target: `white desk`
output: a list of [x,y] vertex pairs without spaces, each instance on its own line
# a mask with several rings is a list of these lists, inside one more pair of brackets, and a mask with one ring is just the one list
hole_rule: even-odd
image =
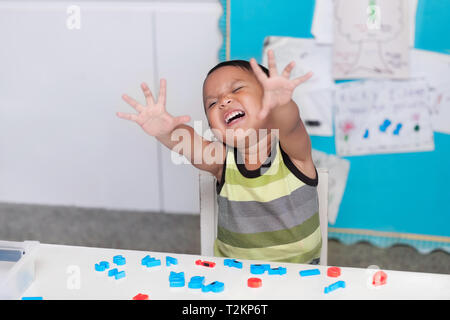
[[[36,260],[36,274],[35,281],[22,296],[42,296],[44,300],[55,299],[131,299],[139,293],[148,294],[150,299],[161,299],[174,300],[185,299],[189,300],[208,299],[282,300],[303,299],[450,299],[450,275],[393,271],[384,270],[388,276],[386,285],[375,287],[371,284],[374,270],[354,268],[341,268],[341,277],[331,278],[326,275],[327,267],[284,263],[270,263],[272,268],[282,266],[287,268],[286,275],[251,275],[249,265],[262,262],[241,260],[243,264],[243,270],[224,266],[222,258],[203,257],[194,255],[96,248],[41,244]],[[225,290],[219,293],[207,292],[187,288],[192,276],[205,276],[205,285],[218,280],[225,284]],[[111,269],[117,267],[119,271],[126,270],[125,279],[116,280],[107,276],[107,272],[96,272],[93,266],[103,260],[108,261]],[[181,288],[170,288],[168,279],[170,271],[185,272],[186,287]],[[141,265],[141,259],[148,254],[161,260],[161,267],[147,268]],[[346,287],[324,295],[324,287],[343,279],[346,283]],[[299,270],[319,268],[321,275],[300,278]],[[249,288],[246,280],[251,277],[261,278],[263,285],[259,288]],[[126,258],[126,266],[116,266],[112,261],[113,256],[120,254]],[[197,259],[216,262],[216,266],[211,268],[195,265]],[[178,259],[178,264],[166,267],[165,263],[167,255]]]

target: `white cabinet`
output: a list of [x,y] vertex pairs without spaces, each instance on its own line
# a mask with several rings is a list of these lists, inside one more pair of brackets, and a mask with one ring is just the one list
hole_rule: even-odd
[[[0,185],[0,201],[119,209],[158,210],[174,212],[198,212],[198,184],[195,171],[186,165],[176,167],[170,162],[170,154],[159,146],[157,140],[147,135],[135,124],[115,117],[116,111],[135,112],[120,98],[124,92],[144,103],[140,82],[145,81],[154,89],[158,89],[159,77],[166,77],[168,81],[168,109],[174,114],[189,114],[195,119],[202,114],[201,83],[206,71],[217,62],[217,53],[222,39],[217,24],[222,9],[217,1],[171,1],[167,2],[87,1],[70,2],[52,1],[0,1]],[[71,29],[66,26],[71,13],[67,12],[68,7],[75,4],[80,11],[80,28]]]
[[[204,131],[208,129],[202,98],[202,85],[208,71],[218,63],[218,53],[223,40],[218,25],[218,21],[222,12],[219,4],[214,3],[191,8],[177,7],[162,9],[156,14],[156,24],[157,36],[156,40],[157,58],[157,63],[160,76],[166,78],[168,82],[168,91],[167,108],[169,113],[177,115],[191,115],[190,125],[194,127],[194,122],[200,123]],[[198,170],[188,164],[174,164],[171,158],[171,151],[162,146],[162,173],[163,207],[166,212],[199,213],[199,203]],[[168,39],[178,39],[172,42]],[[200,130],[199,134],[204,134]]]

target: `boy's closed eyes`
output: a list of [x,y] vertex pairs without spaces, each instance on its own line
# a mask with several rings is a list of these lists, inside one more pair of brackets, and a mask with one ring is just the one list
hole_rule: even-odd
[[[239,80],[234,80],[231,84],[231,92],[234,93],[241,89],[245,86],[245,84],[243,80],[237,79]],[[205,106],[206,104],[208,108],[210,108],[216,104],[218,99],[212,96],[207,96]]]

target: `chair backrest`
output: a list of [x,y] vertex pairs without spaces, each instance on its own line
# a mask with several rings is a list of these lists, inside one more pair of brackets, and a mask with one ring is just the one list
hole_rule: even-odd
[[[201,243],[201,255],[206,256],[214,256],[214,244],[217,234],[217,229],[218,209],[217,204],[216,181],[215,177],[209,173],[204,171],[200,171],[199,176],[200,200],[200,221]],[[328,233],[328,169],[317,168],[319,185],[317,186],[319,202],[319,211],[322,240],[322,247],[320,261],[320,265],[327,265]]]
[[213,248],[217,233],[217,229],[218,209],[216,187],[216,178],[210,173],[200,170],[199,178],[200,198],[200,221],[201,243],[201,255],[206,256],[213,256],[214,254]]
[[318,176],[318,184],[317,188],[319,204],[319,212],[320,224],[322,239],[322,246],[320,260],[320,265],[327,266],[328,254],[328,193],[328,170],[323,168],[317,168]]

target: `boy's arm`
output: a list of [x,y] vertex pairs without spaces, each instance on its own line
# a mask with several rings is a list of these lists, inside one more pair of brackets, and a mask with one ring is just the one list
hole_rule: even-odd
[[297,104],[292,100],[286,104],[275,109],[274,112],[270,112],[268,116],[268,124],[271,129],[278,129],[280,142],[284,151],[293,159],[305,162],[311,160],[311,141],[300,116]]
[[293,61],[284,69],[281,75],[278,74],[273,51],[269,49],[268,54],[268,64],[270,76],[268,77],[259,67],[254,59],[251,59],[250,63],[255,74],[262,86],[264,91],[261,111],[259,115],[261,119],[265,118],[270,129],[278,129],[280,142],[284,150],[295,163],[301,167],[305,165],[307,170],[312,173],[314,172],[311,159],[311,143],[303,123],[300,117],[298,108],[296,104],[292,99],[292,93],[297,86],[306,81],[312,76],[311,72],[301,77],[291,80],[289,78],[291,72],[295,65]]
[[191,120],[189,116],[184,116],[174,117],[167,112],[165,107],[166,93],[166,81],[161,78],[159,96],[157,102],[154,101],[151,91],[145,83],[140,84],[148,104],[144,107],[132,98],[124,94],[123,99],[139,113],[137,114],[117,113],[118,117],[136,122],[148,134],[155,137],[159,141],[168,148],[184,156],[197,168],[210,172],[219,179],[225,154],[224,147],[221,143],[208,141],[196,133],[192,127],[183,124]]
[[174,128],[174,130],[168,134],[157,136],[157,140],[171,150],[178,153],[183,156],[195,167],[201,170],[207,171],[214,175],[219,181],[225,156],[226,149],[222,143],[215,141],[208,141],[198,134],[195,131],[192,127],[184,124],[180,124]]

